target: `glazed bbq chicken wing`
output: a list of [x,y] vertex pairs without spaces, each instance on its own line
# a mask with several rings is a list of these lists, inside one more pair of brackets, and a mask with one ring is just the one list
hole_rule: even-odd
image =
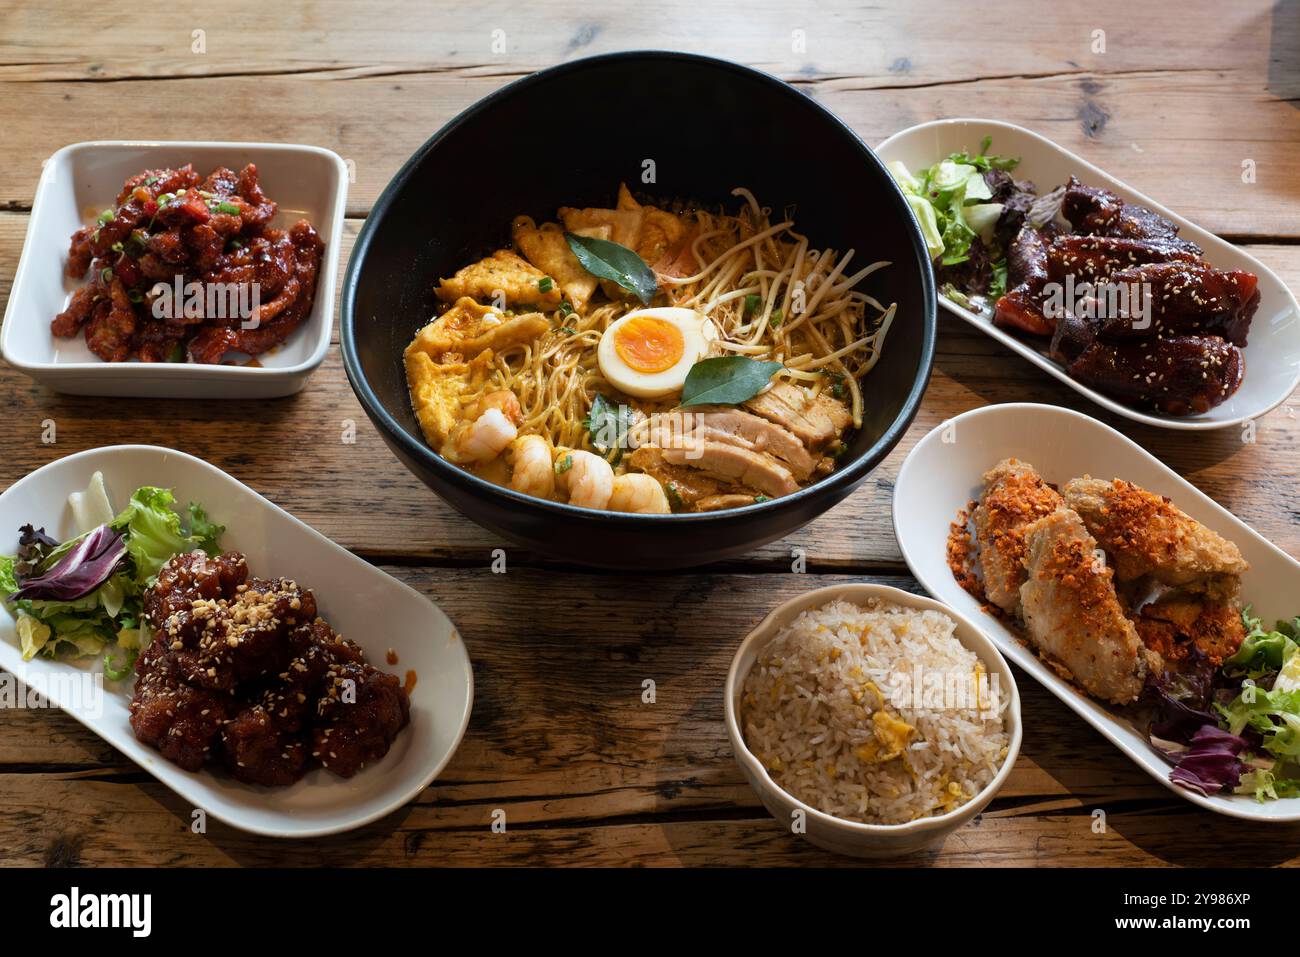
[[1104,481],[1085,476],[1069,481],[1062,490],[1067,506],[1077,512],[1091,533],[1111,557],[1117,579],[1123,583],[1147,576],[1166,586],[1178,587],[1238,577],[1249,568],[1237,546],[1179,510],[1169,500],[1123,480]]
[[1203,251],[1196,243],[1178,237],[1179,226],[1144,206],[1125,203],[1117,194],[1103,188],[1086,186],[1072,176],[1067,183],[1061,211],[1077,233],[1138,239],[1161,240],[1173,247],[1199,257]]
[[1030,464],[1007,458],[984,475],[984,492],[972,515],[979,560],[987,599],[1008,613],[1018,614],[1020,610],[1020,592],[1026,576],[1024,565],[1025,549],[1024,530],[1032,522],[1056,510],[1062,503],[1061,496],[1043,480]]
[[1021,589],[1021,601],[1029,638],[1039,653],[1059,668],[1068,672],[1073,681],[1091,695],[1118,705],[1134,701],[1142,690],[1148,670],[1148,655],[1131,621],[1124,614],[1113,585],[1113,573],[1078,514],[1064,507],[1032,523],[1025,531],[1027,579]]

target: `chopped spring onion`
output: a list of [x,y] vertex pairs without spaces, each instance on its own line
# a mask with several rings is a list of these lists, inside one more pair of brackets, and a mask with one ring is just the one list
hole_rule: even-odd
[[550,293],[554,287],[553,280],[549,276],[541,279],[538,283],[538,288],[541,293]]

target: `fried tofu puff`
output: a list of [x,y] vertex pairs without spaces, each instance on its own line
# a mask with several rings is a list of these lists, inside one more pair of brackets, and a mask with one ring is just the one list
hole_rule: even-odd
[[[553,278],[563,296],[576,312],[583,313],[598,284],[597,278],[583,268],[570,247],[563,228],[558,223],[548,222],[538,226],[529,216],[519,216],[512,222],[512,242],[529,262]],[[603,227],[585,231],[581,234],[609,239],[609,229]]]
[[513,251],[501,249],[491,256],[461,269],[451,277],[442,279],[435,291],[438,298],[445,302],[453,302],[464,297],[491,302],[500,294],[504,296],[506,308],[531,307],[550,311],[558,308],[562,299],[561,291],[552,278]]
[[416,348],[413,342],[405,352],[404,361],[413,408],[421,430],[431,447],[438,449],[443,447],[453,431],[462,421],[463,399],[478,393],[491,365],[493,354],[489,351],[482,353],[471,362],[437,362],[427,353]]

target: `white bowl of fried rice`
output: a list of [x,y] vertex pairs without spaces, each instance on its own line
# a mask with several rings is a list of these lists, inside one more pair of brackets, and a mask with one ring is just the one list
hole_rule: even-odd
[[1015,763],[1022,735],[1018,689],[1008,665],[994,645],[970,620],[935,600],[883,585],[851,584],[817,589],[777,607],[741,642],[727,675],[725,721],[739,764],[767,810],[783,825],[825,850],[858,857],[892,857],[911,853],[944,837],[979,814],[1001,788]]

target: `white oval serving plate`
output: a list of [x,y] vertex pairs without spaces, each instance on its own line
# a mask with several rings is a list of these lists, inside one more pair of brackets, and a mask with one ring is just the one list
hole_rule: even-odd
[[895,534],[908,567],[929,593],[980,625],[1004,653],[1157,780],[1184,799],[1224,815],[1262,821],[1300,821],[1300,799],[1259,802],[1247,795],[1204,797],[1174,785],[1169,779],[1170,767],[1148,742],[1144,732],[1065,681],[958,584],[947,565],[946,546],[950,523],[980,492],[983,474],[1003,458],[1014,457],[1033,465],[1048,482],[1059,484],[1087,473],[1101,479],[1122,478],[1170,498],[1178,508],[1237,544],[1251,568],[1242,578],[1243,598],[1268,624],[1300,613],[1300,564],[1122,434],[1084,414],[1054,406],[1019,403],[988,406],[956,416],[923,437],[903,461],[894,490],[893,511]]
[[1069,377],[1065,370],[1022,339],[995,326],[992,321],[955,304],[940,294],[939,301],[944,307],[1096,403],[1117,414],[1142,423],[1170,429],[1199,430],[1224,428],[1260,417],[1286,400],[1300,383],[1300,307],[1292,293],[1275,273],[1254,257],[1187,220],[1057,144],[1023,127],[995,120],[963,118],[926,122],[896,133],[875,148],[884,162],[901,161],[911,170],[926,168],[961,149],[977,150],[984,136],[992,137],[991,152],[1022,159],[1013,175],[1033,181],[1042,193],[1063,183],[1073,174],[1086,185],[1108,188],[1130,202],[1146,206],[1180,226],[1180,235],[1202,246],[1205,260],[1218,269],[1244,269],[1258,275],[1260,300],[1244,351],[1245,375],[1239,390],[1224,403],[1199,416],[1173,417],[1135,410]]
[[[347,166],[336,153],[319,147],[288,144],[187,141],[91,141],[64,146],[45,161],[0,334],[0,350],[5,360],[31,378],[57,391],[74,394],[168,398],[273,398],[299,392],[327,354],[331,338],[338,266],[348,184]],[[181,166],[189,161],[203,177],[219,165],[237,170],[251,161],[257,165],[262,187],[280,206],[274,225],[286,228],[301,217],[309,219],[325,244],[312,312],[282,345],[258,357],[258,365],[177,363],[105,362],[90,352],[82,336],[62,340],[51,335],[50,323],[85,280],[67,278],[66,269],[71,234],[113,203],[127,178],[146,169]]]
[[[77,533],[67,501],[69,493],[84,489],[95,470],[102,472],[113,506],[120,510],[137,486],[154,485],[172,489],[180,509],[192,501],[204,506],[212,520],[227,526],[222,546],[245,553],[252,575],[290,577],[314,592],[322,616],[339,632],[359,643],[374,666],[399,674],[415,671],[409,726],[402,730],[384,759],[347,780],[319,768],[288,788],[245,786],[221,773],[184,771],[136,739],[128,723],[131,679],[103,683],[103,695],[90,694],[69,676],[102,674],[103,659],[22,661],[12,615],[0,604],[0,666],[68,712],[194,806],[238,829],[269,836],[303,838],[337,833],[367,824],[411,801],[435,779],[459,745],[470,717],[473,693],[472,669],[465,645],[449,619],[424,596],[344,549],[219,469],[188,454],[153,446],[132,445],[100,448],[73,454],[36,470],[0,494],[0,552],[12,554],[20,525],[30,522],[62,540]],[[389,648],[397,654],[397,665],[385,664]]]

